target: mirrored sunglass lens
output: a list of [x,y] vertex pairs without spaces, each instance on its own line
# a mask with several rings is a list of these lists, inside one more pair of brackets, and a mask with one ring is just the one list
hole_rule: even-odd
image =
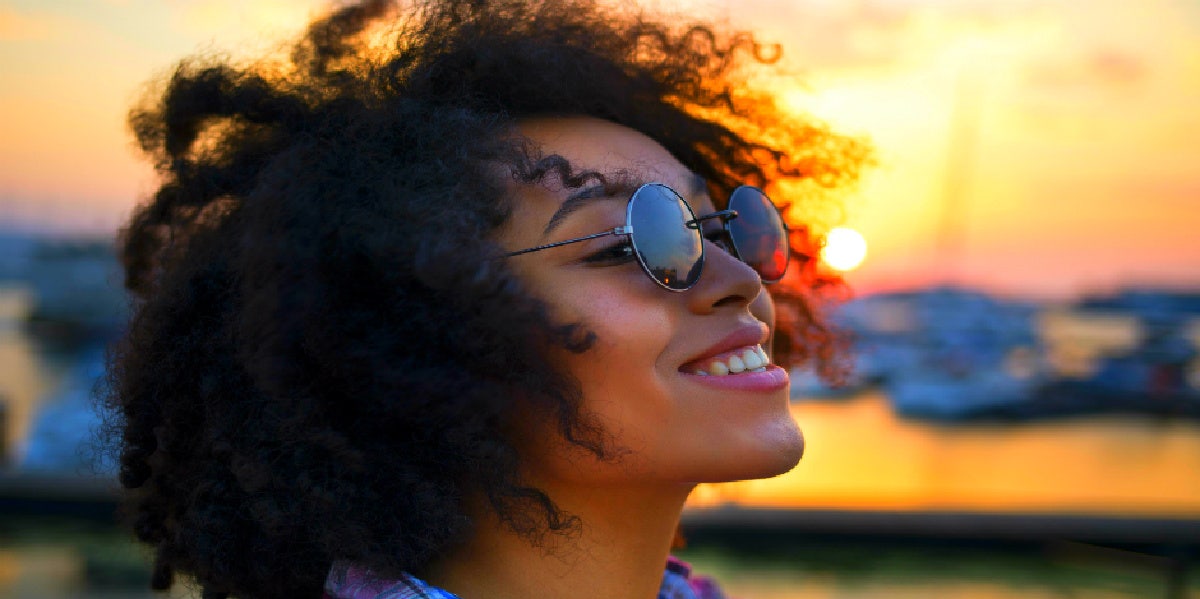
[[737,211],[738,216],[728,222],[730,236],[740,258],[758,272],[764,281],[771,282],[781,279],[787,267],[790,252],[785,225],[778,211],[767,196],[755,187],[742,186],[733,191],[727,208]]
[[646,272],[669,289],[682,290],[690,288],[699,277],[702,264],[702,240],[697,230],[688,228],[685,223],[695,218],[693,213],[681,197],[668,187],[656,184],[641,186],[629,203],[629,222],[633,229],[632,244]]

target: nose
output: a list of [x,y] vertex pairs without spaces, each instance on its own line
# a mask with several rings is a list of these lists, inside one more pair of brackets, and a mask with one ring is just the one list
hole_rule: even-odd
[[761,278],[751,267],[710,241],[705,240],[705,261],[699,281],[688,293],[689,308],[696,314],[709,314],[724,306],[746,307],[762,292]]

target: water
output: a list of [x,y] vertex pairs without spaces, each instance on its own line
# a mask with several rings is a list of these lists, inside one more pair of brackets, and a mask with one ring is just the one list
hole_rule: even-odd
[[948,510],[1055,513],[1200,518],[1200,422],[1110,415],[1018,424],[942,425],[898,419],[891,411],[883,393],[869,392],[847,399],[794,403],[792,412],[806,435],[806,454],[797,469],[774,479],[735,483],[699,489],[693,503],[706,506],[728,502],[785,507],[815,507],[886,510]]

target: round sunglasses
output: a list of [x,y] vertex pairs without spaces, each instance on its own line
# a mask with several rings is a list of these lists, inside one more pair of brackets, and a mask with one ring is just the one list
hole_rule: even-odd
[[645,273],[659,285],[670,291],[683,291],[692,287],[699,279],[704,264],[704,248],[701,224],[708,220],[718,220],[721,224],[732,254],[756,271],[764,283],[776,282],[784,276],[789,260],[788,232],[784,221],[772,202],[760,189],[744,185],[735,189],[730,196],[727,209],[696,217],[689,204],[674,189],[659,183],[649,183],[638,188],[628,200],[625,225],[594,234],[508,253],[510,257],[611,235],[629,237],[632,250]]

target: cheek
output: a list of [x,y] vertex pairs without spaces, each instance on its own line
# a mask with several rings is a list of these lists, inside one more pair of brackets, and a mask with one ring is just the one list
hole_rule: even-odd
[[[671,393],[670,374],[676,368],[663,357],[674,336],[676,318],[663,298],[645,294],[637,285],[591,284],[582,282],[556,297],[556,318],[563,322],[579,322],[596,336],[595,344],[583,353],[562,352],[558,354],[560,366],[576,380],[582,393],[584,414],[600,427],[607,446],[626,456],[622,468],[631,467],[630,461],[656,443],[654,439],[677,415],[678,403]],[[565,465],[578,476],[590,461],[576,450],[565,448],[574,456]],[[605,464],[593,464],[595,468],[605,469]],[[654,293],[664,293],[657,289],[650,289]]]
[[570,304],[576,316],[596,337],[595,343],[586,353],[566,355],[566,368],[581,384],[587,408],[603,416],[627,415],[631,408],[641,405],[647,408],[655,407],[654,402],[632,402],[627,399],[663,391],[662,370],[671,367],[663,361],[663,354],[672,341],[675,321],[662,298],[652,301],[611,285],[579,287],[580,292]]

